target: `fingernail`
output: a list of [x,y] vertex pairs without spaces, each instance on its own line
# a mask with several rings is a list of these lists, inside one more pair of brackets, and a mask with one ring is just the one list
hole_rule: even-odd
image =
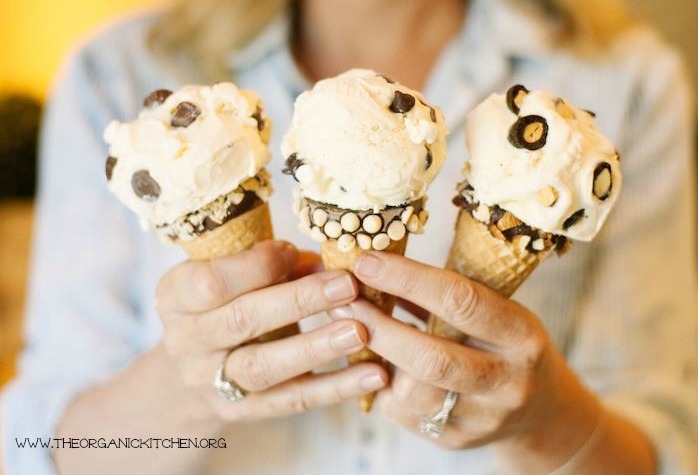
[[354,271],[356,274],[368,278],[376,278],[380,276],[385,266],[384,262],[379,258],[371,254],[363,254],[355,266]]
[[359,387],[364,391],[374,391],[379,389],[383,387],[385,384],[380,374],[372,374],[362,378],[359,382]]
[[360,348],[365,345],[360,334],[356,326],[357,325],[352,325],[347,328],[342,328],[331,335],[330,339],[330,343],[333,349],[342,351],[346,351],[354,349],[358,350]]
[[350,306],[342,306],[328,311],[329,316],[334,319],[349,319],[353,317],[353,312]]
[[334,279],[326,283],[323,289],[324,294],[329,300],[338,301],[349,299],[355,295],[355,291],[352,279],[349,275],[342,275],[342,276]]
[[298,253],[297,249],[293,245],[289,243],[285,243],[282,247],[281,252],[283,258],[288,268],[292,268],[296,264],[298,257]]

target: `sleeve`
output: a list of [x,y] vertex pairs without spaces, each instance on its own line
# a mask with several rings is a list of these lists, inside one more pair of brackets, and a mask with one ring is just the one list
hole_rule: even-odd
[[33,442],[40,438],[46,444],[54,435],[65,408],[79,392],[109,379],[130,363],[141,349],[139,339],[139,305],[135,297],[143,239],[136,220],[107,191],[104,170],[107,149],[102,140],[102,132],[109,119],[119,113],[110,103],[109,92],[118,89],[116,80],[100,71],[95,55],[83,49],[69,61],[48,105],[41,136],[39,194],[36,212],[31,275],[24,332],[25,347],[20,358],[17,376],[4,391],[1,408],[4,425],[4,451],[9,475],[22,474],[47,475],[55,473],[50,450],[46,448],[19,448],[18,444],[26,440]]
[[694,474],[698,469],[695,458],[698,424],[698,313],[696,309],[696,257],[694,125],[690,92],[680,59],[665,48],[641,74],[627,113],[625,135],[619,144],[624,181],[621,197],[599,238],[592,246],[591,269],[569,359],[587,384],[601,396],[608,408],[630,420],[648,436],[655,449],[659,474]]

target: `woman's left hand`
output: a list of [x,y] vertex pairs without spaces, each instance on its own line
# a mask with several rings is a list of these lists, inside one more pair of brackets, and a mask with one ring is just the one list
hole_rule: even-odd
[[370,334],[369,347],[396,366],[392,385],[379,394],[376,405],[385,416],[418,435],[421,421],[434,415],[440,410],[448,389],[459,394],[459,398],[441,437],[432,440],[444,448],[461,449],[534,434],[547,424],[560,425],[559,418],[565,418],[570,410],[591,414],[587,427],[574,427],[582,435],[593,430],[599,407],[595,397],[583,388],[552,343],[542,324],[536,316],[516,302],[504,298],[483,286],[455,273],[435,268],[390,253],[367,253],[359,261],[354,271],[357,278],[368,285],[410,301],[445,320],[468,336],[464,344],[429,335],[387,316],[368,302],[360,300],[332,312],[333,318],[352,318],[364,323]]

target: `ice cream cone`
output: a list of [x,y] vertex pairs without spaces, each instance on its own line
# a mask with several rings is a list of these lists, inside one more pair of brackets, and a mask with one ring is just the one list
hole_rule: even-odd
[[[357,260],[365,251],[374,250],[404,254],[408,233],[421,234],[428,219],[428,212],[424,208],[428,186],[436,176],[445,160],[447,130],[442,112],[428,103],[421,94],[373,71],[356,69],[319,82],[299,96],[295,103],[292,123],[282,142],[282,152],[286,159],[283,171],[298,183],[294,208],[300,219],[300,230],[321,244],[321,254],[326,268],[352,271]],[[359,283],[359,294],[390,316],[396,301],[395,297]],[[368,361],[381,362],[381,358],[367,348],[347,358],[350,365]],[[370,411],[375,393],[361,397],[360,404],[365,414]]]
[[[273,237],[269,208],[266,202],[272,191],[269,174],[264,167],[272,157],[268,145],[271,123],[265,113],[261,99],[253,91],[237,88],[232,82],[209,85],[186,85],[175,92],[159,88],[147,96],[138,117],[128,122],[111,121],[103,135],[109,146],[109,154],[105,166],[106,177],[110,189],[118,198],[138,215],[143,226],[155,228],[163,241],[180,245],[192,260],[208,260],[239,253],[257,243]],[[298,333],[297,325],[291,325],[260,337],[255,341],[266,341]]]
[[[357,246],[349,252],[340,249],[337,240],[329,240],[321,243],[321,255],[324,265],[327,270],[343,269],[351,272],[360,256],[366,251]],[[380,309],[387,315],[391,315],[396,302],[396,297],[378,290],[359,282],[359,295]],[[366,362],[372,362],[383,363],[382,358],[371,350],[366,347],[358,352],[351,355],[347,358],[350,365]],[[384,251],[404,255],[408,237],[406,234],[401,240],[392,242]],[[360,407],[364,413],[370,412],[376,392],[360,397]]]
[[[453,202],[460,207],[454,239],[446,264],[447,268],[485,285],[508,299],[542,261],[554,251],[560,256],[568,250],[572,239],[590,242],[599,231],[618,197],[622,181],[619,156],[612,143],[595,127],[593,113],[573,106],[561,98],[542,91],[531,91],[520,85],[515,85],[504,94],[493,94],[470,112],[465,131],[468,158],[463,171],[464,179]],[[427,330],[433,334],[462,341],[466,336],[432,314]]]
[[[505,297],[510,297],[538,265],[551,254],[550,250],[534,253],[522,248],[517,242],[504,240],[493,236],[488,226],[477,220],[467,210],[461,210],[458,216],[454,240],[446,264],[446,268],[485,285]],[[427,328],[429,333],[458,341],[465,338],[464,334],[436,316],[431,314]]]

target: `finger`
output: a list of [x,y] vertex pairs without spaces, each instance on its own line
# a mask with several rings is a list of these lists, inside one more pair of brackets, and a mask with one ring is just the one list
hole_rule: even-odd
[[397,370],[392,378],[390,387],[385,390],[390,391],[394,399],[394,403],[402,406],[404,410],[421,417],[426,417],[437,413],[440,409],[447,392],[446,390],[424,383],[414,378],[403,370]]
[[532,318],[522,318],[527,314],[492,290],[460,275],[411,260],[391,253],[381,252],[369,252],[361,257],[354,269],[355,276],[364,283],[383,291],[411,301],[443,319],[464,333],[503,346],[525,339],[536,329]]
[[332,405],[369,393],[379,390],[387,384],[388,376],[384,368],[379,365],[371,363],[364,363],[333,372],[318,374],[307,374],[261,392],[249,394],[246,399],[239,404],[232,404],[225,408],[231,420],[256,420],[260,418],[279,417],[306,412],[311,408]]
[[230,376],[242,387],[249,391],[260,391],[313,370],[338,358],[359,351],[365,344],[368,339],[367,333],[363,325],[355,321],[342,321],[332,323],[316,330],[273,342],[248,345],[233,351],[226,361],[225,374]]
[[323,270],[322,262],[320,257],[317,253],[306,251],[300,251],[298,260],[294,268],[289,276],[289,280],[294,280]]
[[462,448],[468,443],[465,439],[451,419],[447,423],[441,436],[437,438],[433,438],[421,432],[420,428],[422,421],[434,414],[423,415],[411,411],[397,399],[394,393],[389,389],[379,392],[375,402],[375,406],[386,418],[410,432],[415,434],[430,441],[436,445],[446,449],[453,449]]
[[363,323],[369,333],[368,347],[418,380],[445,389],[460,392],[482,392],[491,391],[505,381],[508,376],[508,365],[499,355],[482,351],[442,338],[426,334],[383,314],[378,308],[363,300],[357,300],[349,305],[335,310],[329,313],[332,318],[354,319]]
[[289,243],[282,241],[266,241],[257,244],[250,249],[234,255],[208,261],[188,261],[174,268],[164,275],[159,284],[156,293],[157,308],[183,313],[201,312],[220,307],[240,295],[284,280],[294,267],[298,258],[298,251]]
[[350,302],[359,294],[356,282],[348,272],[339,270],[310,275],[294,281],[281,284],[243,295],[223,307],[197,317],[197,333],[206,337],[202,343],[208,348],[231,348],[256,338],[272,330],[283,327],[307,317]]

